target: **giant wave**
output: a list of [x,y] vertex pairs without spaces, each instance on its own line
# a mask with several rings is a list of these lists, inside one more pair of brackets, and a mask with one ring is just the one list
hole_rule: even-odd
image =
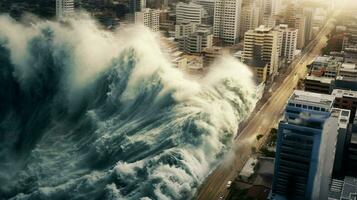
[[17,22],[6,16],[0,16],[0,183],[0,199],[190,199],[204,179],[223,157],[229,149],[240,121],[246,118],[253,109],[256,98],[252,74],[244,65],[229,57],[225,57],[214,63],[209,73],[199,81],[189,78],[172,66],[161,49],[156,35],[141,26],[127,27],[114,33],[101,30],[90,17],[82,16],[70,19],[65,23],[37,20],[25,24]]

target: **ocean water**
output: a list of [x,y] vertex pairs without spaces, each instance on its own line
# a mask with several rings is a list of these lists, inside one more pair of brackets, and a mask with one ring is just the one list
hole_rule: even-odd
[[229,150],[240,121],[246,118],[252,110],[256,101],[255,85],[252,79],[253,75],[248,68],[231,57],[225,56],[215,62],[206,76],[198,80],[190,78],[171,65],[168,58],[161,50],[158,36],[141,26],[134,26],[120,29],[115,32],[102,31],[88,16],[78,16],[63,23],[50,21],[34,20],[23,23],[17,22],[6,16],[0,16],[0,199],[128,199],[132,200],[145,199],[191,199],[199,186]]

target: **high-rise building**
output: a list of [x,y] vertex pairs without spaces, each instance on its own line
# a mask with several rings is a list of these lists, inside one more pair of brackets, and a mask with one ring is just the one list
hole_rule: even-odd
[[262,0],[262,9],[261,7],[262,19],[261,24],[267,27],[274,27],[276,24],[275,16],[276,16],[279,4],[278,0]]
[[304,200],[327,199],[335,157],[335,152],[338,134],[339,116],[331,115],[334,98],[332,95],[328,95],[299,91],[295,91],[289,99],[286,107],[284,120],[279,123],[277,147],[272,191],[273,195],[273,199],[299,199]]
[[226,44],[231,44],[229,45],[236,44],[239,40],[240,15],[241,9],[241,0],[216,0],[215,2],[214,25],[214,37],[219,39],[221,41]]
[[298,49],[302,49],[304,47],[306,43],[312,39],[312,9],[308,8],[304,8],[300,6],[297,5],[297,2],[290,2],[287,6],[285,13],[285,16],[286,22],[290,28],[294,28],[298,30],[297,39],[297,47]]
[[295,17],[293,29],[294,28],[298,29],[297,48],[299,49],[303,49],[305,47],[306,37],[305,38],[306,30],[305,32],[306,24],[306,17],[302,14],[297,14]]
[[176,24],[187,22],[193,23],[200,24],[202,23],[202,19],[204,12],[202,5],[199,5],[191,2],[187,4],[188,3],[179,2],[176,6]]
[[197,4],[201,5],[206,11],[209,16],[213,17],[214,15],[214,9],[215,1],[213,0],[195,0],[194,2]]
[[252,30],[258,27],[259,25],[260,12],[260,8],[257,0],[253,0],[255,1],[244,2],[242,5],[241,13],[240,32],[240,36],[244,36],[245,32],[249,30]]
[[74,13],[74,0],[56,0],[56,14],[57,18],[62,18],[70,15]]
[[305,43],[307,43],[312,40],[313,34],[313,23],[312,25],[313,19],[313,14],[314,10],[311,8],[305,8],[303,11],[305,18],[305,34],[304,32],[305,38]]
[[[254,30],[250,30],[245,33],[244,40],[244,61],[252,60],[255,56],[255,49],[260,49],[261,60],[268,64],[267,73],[267,77],[274,76],[277,72],[278,68],[279,52],[279,33],[271,28],[268,28],[264,26],[260,26],[260,27]],[[257,46],[258,48],[254,48]]]
[[136,12],[135,15],[135,23],[138,24],[142,24],[147,27],[154,31],[159,31],[159,10],[155,9],[146,8],[139,12]]
[[204,15],[202,21],[203,24],[207,24],[213,26],[214,14],[214,4],[215,4],[214,0],[195,0],[194,2],[197,4],[201,5],[204,9]]
[[146,8],[146,0],[129,0],[129,12],[133,14],[136,12],[140,12],[141,11],[145,8]]
[[282,24],[275,29],[280,32],[281,36],[280,56],[286,59],[286,61],[290,62],[294,60],[297,43],[297,40],[298,30],[293,28],[288,28],[288,25]]

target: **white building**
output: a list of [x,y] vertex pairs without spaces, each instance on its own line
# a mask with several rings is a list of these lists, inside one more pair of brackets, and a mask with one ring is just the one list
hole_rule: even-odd
[[183,22],[188,22],[200,24],[202,23],[202,18],[204,14],[204,10],[202,6],[191,2],[187,4],[182,2],[179,2],[176,6],[176,24],[185,23]]
[[201,5],[207,12],[208,15],[213,16],[214,14],[214,9],[215,1],[213,0],[195,0],[194,2],[197,4]]
[[286,59],[286,61],[290,62],[294,60],[297,43],[297,40],[298,30],[293,28],[288,28],[288,25],[282,24],[275,29],[280,32],[281,36],[281,41],[280,52],[280,56]]
[[179,39],[179,43],[180,49],[187,53],[193,54],[197,53],[201,53],[205,48],[210,48],[212,47],[213,39],[212,29],[206,26],[202,25],[198,26],[194,32],[183,37]]
[[241,8],[241,0],[216,0],[215,2],[214,25],[214,37],[218,38],[219,39],[223,42],[230,45],[238,43],[239,37],[240,16]]
[[154,31],[159,31],[159,13],[160,11],[155,9],[145,8],[140,12],[136,12],[135,15],[135,24],[142,24],[147,27]]
[[[253,60],[257,55],[255,54],[259,53],[261,57],[261,61],[268,63],[267,76],[274,76],[277,72],[278,68],[279,52],[279,32],[275,31],[271,28],[268,28],[264,26],[260,26],[260,27],[254,30],[250,30],[245,33],[244,40],[244,61]],[[261,52],[255,52],[256,49],[260,49]]]
[[58,19],[68,16],[74,13],[74,0],[56,0],[56,15]]

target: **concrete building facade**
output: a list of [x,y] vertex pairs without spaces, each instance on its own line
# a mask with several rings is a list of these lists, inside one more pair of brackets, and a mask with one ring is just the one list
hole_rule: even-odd
[[275,166],[272,193],[273,191],[273,199],[299,199],[303,200],[322,199],[327,199],[332,173],[335,155],[335,146],[337,142],[338,117],[330,117],[334,100],[333,95],[328,95],[299,91],[296,90],[291,96],[285,109],[285,118],[279,124],[276,159],[275,160]]
[[187,22],[193,23],[200,24],[202,23],[202,19],[204,12],[203,6],[192,2],[188,3],[179,2],[176,6],[176,24]]
[[56,17],[59,19],[73,14],[74,12],[74,0],[56,0]]
[[226,44],[231,45],[236,44],[239,40],[239,34],[241,5],[241,0],[216,0],[215,2],[214,17],[214,26],[213,24],[214,37],[218,39],[222,42]]
[[245,33],[244,40],[244,61],[251,60],[255,57],[255,47],[259,47],[260,49],[261,60],[268,64],[267,73],[267,77],[273,76],[277,73],[278,69],[279,51],[279,33],[271,28],[268,28],[264,26],[260,26],[260,27],[254,30],[250,30]]
[[135,23],[138,24],[142,24],[147,27],[151,29],[153,31],[159,31],[159,19],[160,11],[155,9],[146,8],[139,12],[136,12],[135,15]]
[[291,62],[294,60],[295,56],[296,49],[297,45],[297,40],[298,30],[293,28],[288,28],[288,25],[281,24],[275,29],[280,32],[281,37],[280,56],[286,59],[286,61]]

